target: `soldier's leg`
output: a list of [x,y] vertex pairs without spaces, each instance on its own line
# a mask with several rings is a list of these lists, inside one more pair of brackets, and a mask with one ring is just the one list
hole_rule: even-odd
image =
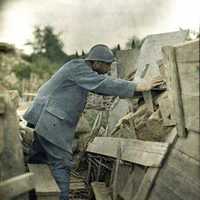
[[69,200],[68,195],[69,197],[69,189],[70,173],[72,165],[72,156],[67,152],[53,144],[44,138],[38,135],[39,140],[42,146],[45,150],[49,163],[52,173],[59,187],[61,192],[60,196],[60,200]]

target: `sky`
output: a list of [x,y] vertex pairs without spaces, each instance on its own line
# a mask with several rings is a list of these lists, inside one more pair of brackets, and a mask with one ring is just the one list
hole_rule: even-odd
[[87,51],[92,46],[98,43],[103,43],[113,47],[119,43],[123,48],[130,37],[131,38],[134,34],[140,38],[147,36],[145,35],[167,32],[176,31],[180,28],[186,29],[188,28],[199,32],[200,16],[200,11],[199,13],[200,4],[200,0],[108,0],[46,0],[42,2],[41,0],[0,0],[0,41],[12,43],[19,48],[25,48],[24,44],[32,38],[33,27],[36,25],[50,25],[54,27],[56,32],[62,32],[61,38],[64,42],[64,51],[69,54],[74,53],[77,49],[80,53],[83,50]]

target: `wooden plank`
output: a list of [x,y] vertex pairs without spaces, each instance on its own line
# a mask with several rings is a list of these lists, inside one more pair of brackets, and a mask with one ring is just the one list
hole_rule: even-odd
[[51,194],[53,196],[57,196],[58,198],[60,191],[53,177],[52,176],[51,172],[48,166],[49,165],[41,164],[28,164],[28,169],[29,167],[30,172],[34,173],[35,175],[36,188],[35,188],[37,196],[49,196],[50,198]]
[[103,137],[97,137],[93,142],[88,145],[87,151],[92,153],[96,153],[99,154],[116,158],[117,156],[117,145],[119,141],[120,141],[122,149],[121,159],[127,161],[134,163],[140,164],[146,166],[152,166],[157,167],[161,166],[162,161],[164,158],[168,148],[168,144],[166,143],[153,142],[149,142],[138,140],[121,138]]
[[200,72],[199,74],[200,68],[200,64],[196,62],[197,63],[178,63],[178,69],[180,80],[181,90],[182,94],[190,95],[195,96],[199,96],[200,92],[199,90],[200,86],[199,87]]
[[34,174],[32,173],[28,173],[12,178],[9,179],[0,183],[0,196],[2,200],[5,200],[10,199],[16,197],[33,189],[34,189],[35,185],[34,180]]
[[181,199],[186,200],[190,199],[195,200],[199,200],[200,198],[199,187],[200,189],[200,184],[198,184],[184,173],[183,170],[179,170],[169,165],[167,165],[164,170],[161,170],[159,174],[159,178],[157,180],[156,184],[158,185],[162,184],[169,188],[171,190],[181,198]]
[[151,189],[153,183],[156,178],[157,175],[159,171],[157,168],[150,168],[152,169],[148,170],[143,179],[138,191],[134,197],[134,199],[132,200],[145,200],[148,194],[150,189]]
[[163,47],[163,52],[166,60],[168,60],[169,68],[169,72],[171,80],[172,86],[172,90],[173,102],[175,106],[175,113],[177,124],[178,135],[182,137],[186,137],[185,122],[184,116],[182,99],[181,94],[180,81],[177,64],[176,59],[175,50],[173,47],[167,46],[165,47]]
[[200,105],[200,100],[199,96],[195,96],[182,94],[183,104],[184,113],[185,123],[185,127],[189,130],[194,131],[200,133],[200,111],[199,113]]
[[[138,191],[133,200],[146,200],[149,195],[153,185],[156,179],[159,172],[160,168],[149,168],[146,173],[138,190]],[[171,144],[175,143],[177,138],[177,132],[175,128],[174,128],[166,139],[166,141],[170,143]]]
[[200,155],[199,151],[200,145],[200,134],[199,134],[195,132],[189,131],[188,135],[187,140],[181,138],[179,139],[178,140],[175,146],[175,150],[176,149],[181,152],[195,160],[199,162],[200,162]]
[[128,178],[126,183],[122,191],[121,193],[120,191],[120,196],[125,200],[132,200],[135,195],[137,192],[140,185],[145,174],[145,169],[140,166],[136,165],[134,165],[134,170],[129,176],[129,178]]
[[[121,163],[119,169],[118,179],[117,190],[118,195],[120,195],[124,188],[127,183],[128,179],[129,179],[131,174],[132,174],[133,170],[133,166],[131,165],[127,165],[123,163]],[[135,168],[134,169],[135,171]]]
[[161,183],[158,184],[157,183],[154,187],[153,191],[151,193],[150,198],[149,196],[148,200],[184,200],[178,196],[173,190],[171,190],[167,187]]
[[[154,200],[153,196],[158,196],[161,198],[159,199],[169,200],[171,199],[176,200],[183,199],[181,200],[195,199],[195,200],[199,198],[199,192],[200,184],[199,175],[200,163],[183,153],[182,153],[174,148],[170,154],[164,166],[160,171],[158,178],[157,178],[155,186],[154,186],[149,199]],[[184,138],[180,138],[177,140],[179,140]],[[176,148],[177,144],[176,142],[175,146]]]
[[122,147],[126,146],[127,145],[131,145],[136,147],[140,149],[141,148],[143,148],[145,152],[146,151],[152,150],[151,151],[159,153],[160,149],[161,150],[161,154],[167,149],[169,145],[168,143],[160,142],[145,141],[137,139],[124,138],[110,137],[95,137],[93,143],[99,143],[103,144],[108,141],[112,142],[117,145],[120,140]]
[[167,161],[167,164],[165,164],[171,166],[176,169],[183,172],[185,176],[186,176],[192,179],[196,184],[200,184],[199,173],[200,165],[199,161],[197,161],[193,159],[185,154],[180,152],[179,150],[173,149],[173,150],[170,155]]
[[111,196],[110,195],[110,191],[106,186],[104,182],[92,182],[91,184],[95,197],[96,200],[112,200]]
[[198,39],[194,41],[190,41],[176,46],[176,52],[177,62],[199,62],[199,39]]

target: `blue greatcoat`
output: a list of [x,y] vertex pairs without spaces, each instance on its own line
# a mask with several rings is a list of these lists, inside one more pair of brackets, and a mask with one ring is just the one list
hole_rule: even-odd
[[119,79],[113,79],[110,77],[105,75],[101,75],[91,69],[83,59],[75,59],[63,65],[39,90],[32,104],[24,115],[24,119],[35,126],[35,131],[41,136],[71,154],[72,152],[72,142],[75,130],[77,124],[81,113],[84,109],[86,103],[88,92],[91,91],[98,94],[123,97],[133,97],[136,85],[136,84],[132,82]]

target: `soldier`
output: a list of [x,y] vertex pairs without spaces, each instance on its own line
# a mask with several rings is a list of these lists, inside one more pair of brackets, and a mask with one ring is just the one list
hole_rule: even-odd
[[60,200],[68,200],[69,186],[69,180],[70,170],[72,166],[72,143],[76,126],[80,116],[84,109],[89,91],[99,94],[106,95],[123,97],[133,97],[135,92],[147,91],[160,83],[160,80],[153,80],[149,82],[143,81],[137,84],[133,82],[119,79],[113,79],[105,74],[110,70],[114,57],[112,51],[105,45],[100,44],[92,47],[85,59],[75,59],[65,64],[38,90],[38,93],[31,105],[24,115],[24,119],[28,122],[28,126],[34,128],[35,134],[35,138],[32,147],[33,152],[37,152],[45,154],[47,158],[54,177],[61,191]]

